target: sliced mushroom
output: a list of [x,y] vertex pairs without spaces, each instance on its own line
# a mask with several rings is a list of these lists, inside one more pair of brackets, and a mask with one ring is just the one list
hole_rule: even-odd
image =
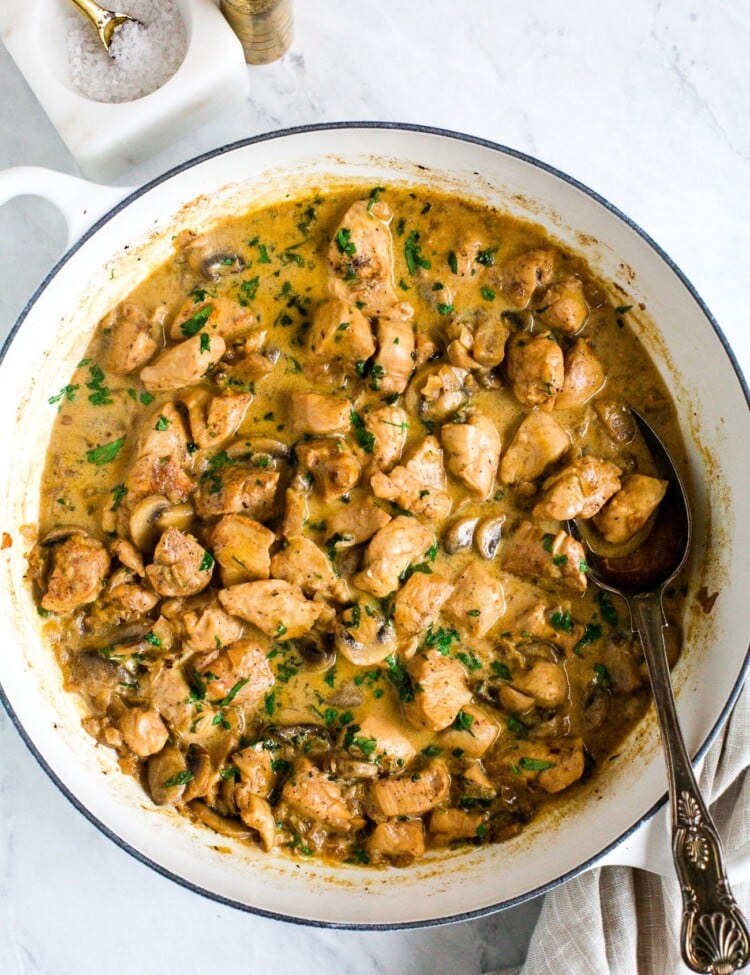
[[194,799],[189,806],[190,811],[204,824],[221,835],[236,839],[250,839],[252,834],[250,829],[239,821],[222,816],[200,799]]
[[213,769],[209,753],[201,745],[191,744],[188,749],[187,756],[188,769],[192,774],[192,778],[186,787],[183,798],[184,802],[203,797],[209,792],[213,775]]
[[201,275],[205,280],[216,282],[228,274],[242,273],[246,266],[246,260],[238,253],[226,251],[211,251],[210,242],[198,240],[186,249],[187,262],[192,271]]
[[224,448],[228,456],[233,459],[240,459],[252,456],[268,456],[275,459],[288,459],[290,455],[290,448],[282,442],[273,438],[265,436],[249,436],[235,440]]
[[138,502],[131,514],[129,522],[129,529],[132,540],[140,551],[149,551],[154,547],[161,534],[169,528],[173,527],[183,531],[190,527],[194,516],[194,510],[188,502],[173,505],[162,495],[151,495]]
[[391,621],[382,617],[379,613],[367,613],[364,606],[357,604],[344,611],[340,624],[336,627],[334,639],[336,651],[349,661],[359,666],[369,666],[383,660],[398,649],[398,640]]
[[44,546],[48,546],[56,544],[65,540],[74,535],[80,535],[89,536],[90,534],[87,530],[79,526],[71,525],[59,526],[53,529],[49,532],[39,541],[39,545]]
[[448,554],[454,554],[459,551],[470,548],[473,542],[475,533],[479,520],[477,516],[471,517],[463,517],[456,520],[450,525],[444,534],[442,541],[443,547]]
[[304,661],[306,670],[312,673],[326,672],[335,664],[336,656],[330,634],[315,634],[298,639],[295,645],[297,650]]
[[485,559],[490,560],[494,559],[498,550],[502,535],[502,528],[506,519],[505,515],[487,517],[480,520],[475,529],[473,539],[475,548]]
[[167,745],[162,751],[150,758],[147,767],[147,777],[150,795],[156,805],[175,804],[182,801],[187,783],[191,780],[192,776],[187,767],[185,755],[174,745]]

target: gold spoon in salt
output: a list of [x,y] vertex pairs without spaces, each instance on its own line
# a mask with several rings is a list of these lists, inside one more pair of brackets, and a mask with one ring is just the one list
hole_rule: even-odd
[[91,23],[108,53],[110,53],[110,46],[116,29],[126,23],[141,24],[138,20],[129,14],[111,11],[101,6],[93,0],[69,0]]

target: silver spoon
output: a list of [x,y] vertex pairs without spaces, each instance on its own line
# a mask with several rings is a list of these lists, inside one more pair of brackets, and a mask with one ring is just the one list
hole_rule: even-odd
[[110,53],[110,48],[115,30],[126,23],[141,24],[136,18],[128,14],[110,11],[92,0],[69,0],[73,5],[91,22],[107,52]]
[[750,957],[750,936],[746,922],[730,890],[720,838],[697,785],[677,717],[664,638],[665,621],[662,604],[663,591],[687,561],[691,538],[691,520],[686,491],[667,449],[642,416],[632,412],[661,477],[670,483],[647,541],[625,556],[597,554],[594,532],[584,523],[568,522],[568,531],[587,545],[588,576],[600,587],[623,597],[629,607],[632,627],[641,640],[648,669],[668,770],[672,825],[672,852],[683,900],[681,948],[684,961],[693,971],[715,975],[727,975],[744,967]]

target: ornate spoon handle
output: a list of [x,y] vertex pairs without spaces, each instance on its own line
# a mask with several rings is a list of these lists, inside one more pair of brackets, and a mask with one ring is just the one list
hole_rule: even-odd
[[672,844],[674,863],[682,891],[683,905],[681,948],[684,961],[693,971],[715,975],[728,975],[744,967],[750,956],[750,937],[747,924],[729,888],[720,838],[700,793],[679,726],[663,635],[664,622],[660,594],[649,593],[632,597],[631,604],[634,627],[640,636],[649,671],[668,769],[672,819]]

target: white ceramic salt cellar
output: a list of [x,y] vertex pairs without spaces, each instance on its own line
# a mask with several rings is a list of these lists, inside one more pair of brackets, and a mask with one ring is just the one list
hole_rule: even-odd
[[[86,175],[97,180],[110,180],[244,98],[248,83],[247,69],[241,44],[212,0],[174,0],[187,32],[187,51],[179,68],[160,88],[135,100],[116,103],[95,101],[80,92],[71,79],[66,52],[66,30],[70,15],[67,0],[2,0],[0,7],[0,37],[56,129]],[[127,10],[127,2],[119,0],[118,7]]]

